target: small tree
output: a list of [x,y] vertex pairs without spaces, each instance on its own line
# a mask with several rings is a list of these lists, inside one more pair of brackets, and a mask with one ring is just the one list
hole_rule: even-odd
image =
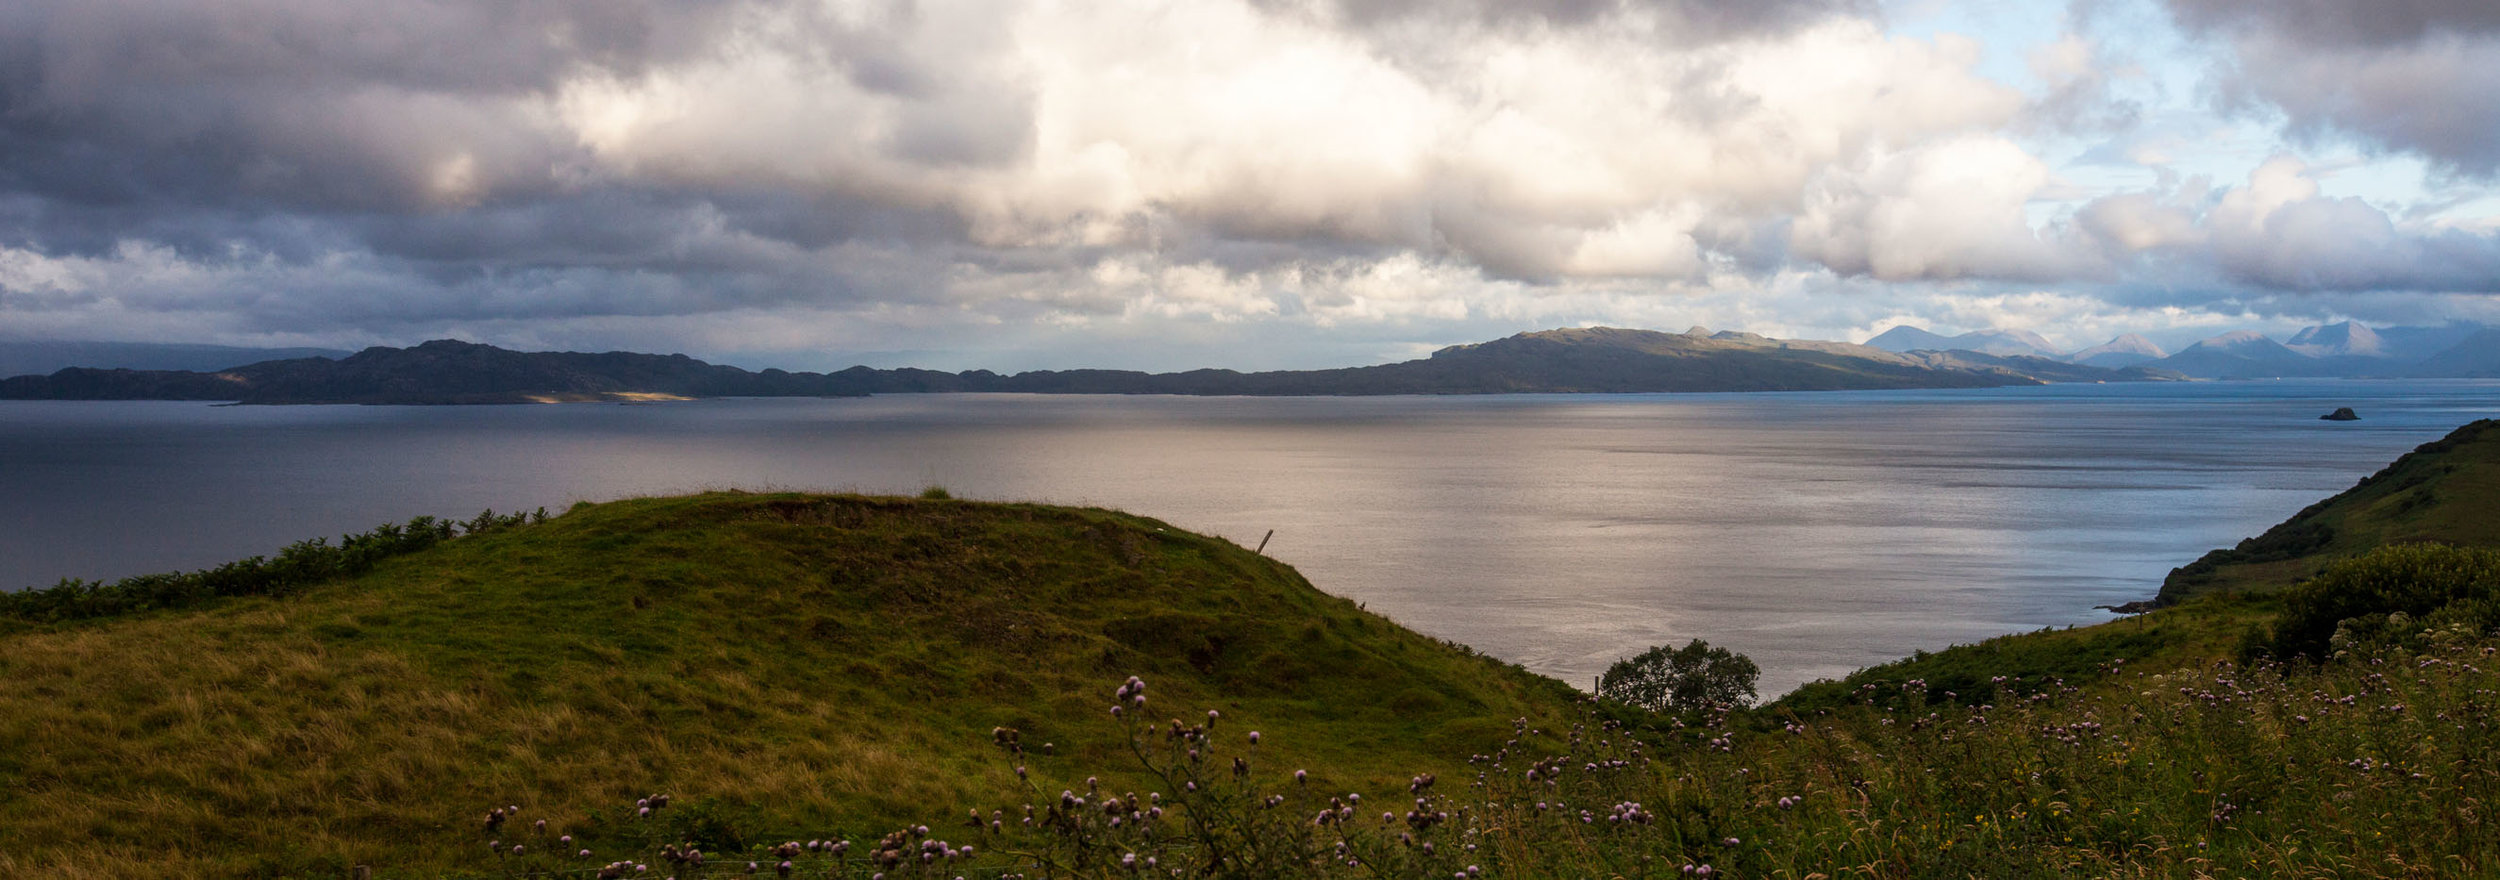
[[1759,667],[1747,657],[1696,639],[1680,650],[1658,645],[1632,658],[1615,662],[1598,681],[1598,696],[1656,712],[1669,713],[1746,707],[1754,701]]

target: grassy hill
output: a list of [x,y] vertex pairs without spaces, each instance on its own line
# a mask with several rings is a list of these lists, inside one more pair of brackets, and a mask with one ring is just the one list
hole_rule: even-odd
[[2279,591],[2320,572],[2328,562],[2386,544],[2425,542],[2471,546],[2500,546],[2500,419],[2469,423],[2446,437],[2420,447],[2346,491],[2307,508],[2286,521],[2231,548],[2217,550],[2171,572],[2155,602],[2169,604],[2210,592]]
[[659,832],[630,822],[590,822],[654,791],[674,794],[666,831],[722,847],[753,840],[868,835],[997,803],[1013,762],[985,745],[995,727],[1020,728],[1037,775],[1122,767],[1125,741],[1105,713],[1127,675],[1153,681],[1155,712],[1221,708],[1219,731],[1263,730],[1324,785],[1347,791],[1399,790],[1420,769],[1449,773],[1513,735],[1512,718],[1559,719],[1574,695],[1561,684],[1412,632],[1313,588],[1290,569],[1231,544],[1118,513],[1025,505],[839,496],[714,494],[587,505],[545,522],[449,540],[287,596],[211,599],[189,607],[58,623],[14,621],[0,631],[0,876],[340,876],[362,863],[405,877],[476,865],[476,822],[491,805],[518,805],[604,853]]

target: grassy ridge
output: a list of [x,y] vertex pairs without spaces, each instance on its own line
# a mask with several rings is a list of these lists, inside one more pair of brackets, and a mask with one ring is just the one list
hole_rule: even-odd
[[2500,420],[2483,420],[2465,425],[2444,438],[2422,446],[2344,492],[2309,507],[2284,522],[2232,548],[2219,549],[2171,572],[2160,591],[2156,604],[2171,604],[2196,596],[2222,592],[2279,591],[2322,571],[2328,562],[2389,543],[2428,542],[2474,546],[2500,545]]
[[[1393,787],[1418,769],[1443,768],[1510,735],[1512,717],[1554,718],[1573,697],[1565,686],[1400,628],[1237,546],[1099,510],[882,498],[714,494],[584,506],[547,522],[459,538],[285,598],[229,598],[191,609],[31,627],[0,640],[0,816],[0,874],[74,876],[330,876],[370,863],[417,875],[459,863],[467,823],[488,804],[526,803],[535,815],[585,816],[656,790],[691,794],[672,814],[698,817],[720,842],[958,815],[1008,777],[1007,765],[975,745],[1001,725],[1057,747],[1034,762],[1103,762],[1122,746],[1100,723],[1109,684],[1130,673],[1154,677],[1159,698],[1223,710],[1227,725],[1273,728],[1327,784],[1357,790]],[[584,841],[617,842],[585,825]]]

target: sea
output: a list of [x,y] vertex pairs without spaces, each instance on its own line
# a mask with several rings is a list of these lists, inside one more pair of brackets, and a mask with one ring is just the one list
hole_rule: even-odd
[[[1764,696],[1909,654],[2008,633],[2105,621],[2103,606],[2151,597],[2169,569],[2258,532],[2468,421],[2500,415],[2500,381],[2281,380],[1877,392],[1264,398],[1143,396],[893,395],[854,399],[725,399],[648,405],[402,406],[221,406],[187,402],[0,401],[0,588],[198,568],[421,515],[456,517],[649,495],[725,489],[910,493],[941,486],[957,497],[1113,507],[1233,541],[1293,565],[1316,585],[1411,627],[1586,688],[1616,658],[1697,638],[1747,654],[1761,666]],[[2317,416],[2347,405],[2361,421],[2323,422]]]

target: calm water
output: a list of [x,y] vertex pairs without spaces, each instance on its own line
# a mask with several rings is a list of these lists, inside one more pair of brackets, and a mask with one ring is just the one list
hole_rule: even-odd
[[[2258,531],[2466,421],[2500,414],[2500,383],[2311,381],[1864,393],[1258,399],[940,395],[843,400],[728,400],[654,406],[414,407],[223,407],[167,402],[0,402],[0,586],[203,566],[388,521],[713,488],[782,488],[909,492],[938,483],[962,496],[1118,507],[1252,545],[1273,528],[1269,554],[1296,565],[1316,584],[1422,630],[1584,685],[1611,660],[1654,644],[1699,637],[1746,652],[1763,665],[1765,694],[1908,653],[1997,634],[2104,619],[2092,606],[2148,597],[2169,568]],[[2366,421],[2335,425],[2314,417],[2346,404]]]

